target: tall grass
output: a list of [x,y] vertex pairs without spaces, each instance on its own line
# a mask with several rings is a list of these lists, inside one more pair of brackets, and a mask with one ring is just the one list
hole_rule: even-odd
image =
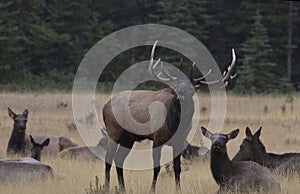
[[[261,137],[268,151],[277,153],[288,152],[300,152],[300,96],[294,96],[293,109],[291,109],[291,103],[286,103],[286,96],[243,96],[227,95],[227,108],[222,132],[226,132],[238,128],[241,130],[238,138],[231,142],[227,145],[230,158],[231,158],[237,151],[244,135],[245,126],[249,126],[252,130],[256,130],[261,126],[263,126]],[[27,133],[57,135],[65,135],[82,145],[84,144],[76,130],[68,130],[67,125],[73,122],[71,102],[71,94],[67,93],[2,93],[0,96],[0,128],[1,132],[0,141],[0,157],[6,158],[5,152],[12,128],[14,122],[9,117],[7,111],[7,107],[11,107],[15,112],[20,113],[27,107],[29,110],[29,118],[27,128]],[[42,162],[52,166],[56,172],[65,174],[65,178],[43,180],[39,180],[32,182],[9,182],[0,184],[0,193],[72,193],[86,193],[90,186],[95,186],[95,177],[96,175],[101,186],[104,182],[104,163],[100,160],[96,162],[88,161],[64,160],[57,157],[50,157],[42,156]],[[182,193],[213,193],[217,191],[218,187],[212,177],[209,166],[209,162],[193,162],[188,166],[184,166],[181,178]],[[152,179],[152,170],[134,171],[126,170],[124,172],[126,188],[129,193],[144,193],[149,191]],[[201,113],[196,113],[195,118],[200,116],[200,122],[193,124],[197,126],[208,126],[211,109],[210,95],[198,93]],[[282,193],[300,193],[299,177],[295,175],[284,176],[277,174],[281,183]],[[158,180],[157,187],[157,193],[174,193],[175,184],[174,177],[169,175],[163,168]],[[102,106],[109,97],[109,95],[97,94],[96,106],[98,111],[98,117],[102,119],[101,110]],[[200,144],[203,138],[199,130],[196,133],[192,141],[193,144]],[[117,185],[117,177],[114,169],[111,170],[111,189]],[[141,149],[144,147],[150,147],[150,142],[135,143],[135,149]],[[68,105],[62,109],[58,104],[62,102]],[[285,111],[283,111],[283,106],[285,106]]]

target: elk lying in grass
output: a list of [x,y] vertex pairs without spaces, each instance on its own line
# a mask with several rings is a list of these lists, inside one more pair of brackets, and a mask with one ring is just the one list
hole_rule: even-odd
[[294,172],[294,171],[300,174],[300,153],[287,153],[281,154],[267,153],[265,147],[261,141],[259,137],[260,137],[262,127],[260,127],[252,136],[252,132],[248,126],[245,131],[246,137],[243,141],[238,152],[234,157],[233,160],[240,161],[253,161],[258,163],[269,168],[269,169],[274,170],[274,169],[284,173],[288,173],[292,171]]
[[[191,120],[194,113],[194,106],[192,97],[195,93],[195,89],[202,85],[207,86],[222,83],[226,85],[231,81],[236,59],[234,52],[232,62],[228,69],[228,71],[224,73],[222,78],[213,82],[205,82],[203,78],[193,79],[193,68],[191,72],[191,84],[185,80],[179,79],[179,72],[177,77],[171,76],[163,70],[157,75],[154,70],[159,63],[159,59],[154,65],[154,54],[157,43],[156,40],[151,52],[151,59],[149,65],[149,72],[155,80],[165,83],[171,82],[176,83],[176,87],[163,89],[158,91],[140,90],[122,92],[112,97],[103,107],[103,118],[107,131],[109,137],[108,142],[108,147],[105,160],[106,164],[105,169],[105,188],[109,189],[110,175],[110,171],[113,159],[115,162],[120,189],[125,190],[123,171],[123,167],[124,161],[132,148],[135,141],[140,141],[148,139],[153,141],[153,151],[154,171],[151,189],[154,193],[157,180],[160,169],[161,145],[170,145],[173,149],[173,159],[176,188],[180,190],[180,171],[181,173],[180,160],[181,153],[187,135],[191,126]],[[150,116],[151,109],[149,110],[150,105],[155,102],[159,102],[165,106],[165,119],[155,132],[152,125],[147,127],[142,135],[134,130],[139,128],[136,124],[132,124],[132,118],[136,121],[142,123],[146,123],[152,120],[152,116],[161,115],[161,111],[154,110]],[[172,136],[177,132],[180,134],[175,141],[169,141]],[[117,109],[129,101],[128,109]],[[117,118],[122,120],[122,124],[118,121],[115,115],[116,113],[122,116]],[[126,116],[128,111],[131,116]],[[156,125],[155,121],[151,124]],[[178,130],[179,124],[182,125]],[[121,127],[125,125],[130,127]],[[158,120],[162,117],[158,116]]]
[[188,160],[202,160],[204,161],[210,158],[210,150],[202,145],[200,147],[198,146],[194,146],[190,144],[186,147],[186,148],[182,153],[183,158],[184,158]]
[[41,143],[37,143],[30,134],[30,139],[32,144],[31,153],[31,158],[32,158],[38,161],[41,161],[41,153],[44,147],[48,146],[50,141],[50,139],[48,138]]
[[203,135],[211,140],[211,170],[214,178],[217,183],[220,187],[218,193],[229,191],[233,192],[237,191],[241,192],[262,191],[269,191],[274,189],[274,191],[279,192],[280,190],[280,185],[278,181],[272,174],[268,169],[256,163],[249,161],[231,161],[227,154],[227,150],[226,145],[228,141],[235,138],[239,134],[239,129],[233,131],[227,134],[222,134],[218,133],[214,134],[207,130],[207,129],[203,127],[201,128]]
[[7,161],[18,161],[23,162],[36,163],[40,163],[41,159],[41,155],[43,148],[49,145],[50,139],[48,138],[42,143],[36,143],[32,136],[30,134],[31,144],[32,142],[31,154],[31,158],[27,157],[24,157],[20,159],[4,160]]
[[107,150],[107,144],[108,138],[105,129],[101,129],[102,135],[102,137],[99,142],[96,146],[81,146],[68,148],[64,150],[61,151],[58,155],[62,158],[68,158],[84,160],[89,160],[87,161],[94,160],[99,160],[99,156],[100,158],[104,158]]
[[48,178],[53,178],[55,174],[55,173],[52,168],[48,165],[43,164],[38,162],[34,162],[14,161],[10,161],[0,160],[0,181],[9,181],[13,180],[17,181],[22,180],[28,180],[30,181],[35,179]]
[[16,160],[0,160],[0,181],[13,180],[29,180],[45,178],[53,178],[55,174],[53,170],[50,166],[40,163],[41,155],[41,153],[44,147],[48,145],[50,140],[49,138],[45,140],[42,144],[36,143],[32,136],[30,134],[30,138],[32,143],[31,154],[31,158],[26,157]]
[[[25,109],[22,114],[16,114],[9,108],[8,107],[8,112],[10,117],[14,120],[14,125],[12,133],[8,143],[7,151],[7,155],[20,154],[24,156],[31,152],[30,151],[31,145],[31,141],[29,137],[26,133],[26,125],[28,117],[28,111],[29,110]],[[47,154],[52,154],[50,155],[56,154],[62,150],[69,147],[74,147],[78,145],[72,141],[72,140],[64,136],[60,136],[58,137],[54,136],[38,135],[32,135],[35,140],[35,141],[40,142],[48,138],[50,139],[50,145],[45,148],[44,153]]]

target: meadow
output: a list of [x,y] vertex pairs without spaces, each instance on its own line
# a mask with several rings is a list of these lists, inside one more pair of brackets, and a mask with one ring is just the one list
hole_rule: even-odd
[[[261,126],[263,127],[262,131],[261,138],[266,147],[268,152],[280,153],[287,152],[300,152],[300,95],[294,95],[290,96],[284,95],[278,95],[240,96],[229,94],[227,96],[227,107],[222,132],[226,133],[239,127],[240,133],[236,139],[231,141],[227,145],[229,156],[232,157],[238,150],[241,142],[245,135],[245,129],[248,125],[254,132]],[[13,120],[8,116],[7,107],[11,107],[16,113],[20,113],[27,107],[29,111],[29,117],[27,125],[27,133],[57,135],[64,135],[71,138],[80,145],[84,145],[78,132],[71,126],[74,122],[72,110],[72,97],[71,93],[2,93],[0,96],[0,128],[1,132],[0,141],[0,157],[5,160],[7,143],[13,127]],[[57,157],[42,156],[42,162],[50,165],[57,172],[65,174],[64,178],[55,179],[39,180],[32,182],[18,182],[0,183],[0,193],[4,193],[8,194],[13,193],[58,193],[56,194],[65,193],[85,193],[91,183],[95,186],[95,176],[98,176],[100,185],[104,183],[104,162],[100,160],[95,162],[91,161],[79,161],[68,159],[61,159]],[[215,193],[219,187],[212,178],[209,166],[209,161],[197,161],[189,162],[185,161],[182,168],[181,179],[181,183],[182,193]],[[152,179],[152,170],[145,170],[137,171],[125,170],[125,182],[128,193],[144,193],[149,191]],[[198,93],[200,111],[194,115],[194,123],[200,130],[200,126],[208,127],[210,119],[211,107],[211,103],[209,94]],[[287,194],[300,193],[300,182],[299,177],[292,175],[285,176],[276,174],[280,181],[282,192]],[[157,185],[157,193],[174,193],[175,184],[174,176],[168,174],[163,167]],[[96,94],[96,105],[101,125],[103,126],[101,111],[102,106],[110,96],[103,94]],[[198,129],[191,143],[198,146],[204,137]],[[118,184],[114,167],[111,171],[111,189]],[[134,148],[139,149],[150,146],[150,141],[136,143]],[[209,146],[209,142],[206,139],[205,145]],[[199,124],[195,121],[200,117]]]

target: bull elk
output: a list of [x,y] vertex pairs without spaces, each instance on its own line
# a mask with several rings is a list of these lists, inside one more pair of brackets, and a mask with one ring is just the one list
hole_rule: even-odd
[[[24,156],[30,153],[31,146],[32,144],[30,138],[28,134],[26,134],[26,128],[29,110],[25,109],[22,114],[17,114],[13,112],[9,107],[8,109],[8,113],[10,117],[14,120],[14,124],[12,133],[8,143],[7,151],[7,155],[22,154],[20,155]],[[49,146],[45,147],[44,152],[45,154],[49,154],[52,155],[56,154],[62,150],[69,147],[73,147],[77,146],[77,144],[67,137],[63,136],[58,136],[60,137],[55,136],[39,135],[32,135],[35,141],[37,142],[41,142],[48,138],[50,139],[50,141]]]
[[239,128],[227,134],[215,133],[215,134],[206,129],[207,128],[202,127],[201,129],[204,136],[211,140],[211,164],[210,164],[212,173],[215,180],[220,187],[218,193],[227,192],[227,191],[234,192],[238,191],[242,193],[247,193],[253,191],[259,191],[270,192],[268,191],[280,192],[280,185],[278,181],[272,174],[270,170],[256,163],[248,161],[240,162],[233,161],[229,159],[226,146],[227,142],[232,139],[236,138],[239,132]]
[[300,153],[287,153],[281,154],[267,153],[266,149],[262,142],[261,143],[260,136],[262,127],[260,127],[253,135],[249,127],[247,127],[245,131],[246,136],[243,141],[238,152],[234,157],[233,160],[240,161],[253,161],[267,167],[272,170],[277,170],[283,173],[288,173],[294,171],[300,174]]
[[[123,167],[124,161],[132,148],[135,141],[140,141],[148,139],[153,141],[153,151],[152,155],[154,163],[153,176],[151,191],[155,192],[155,187],[160,169],[161,145],[170,145],[173,149],[173,165],[175,177],[176,189],[180,190],[180,171],[181,173],[180,160],[181,152],[184,147],[185,141],[191,127],[191,120],[194,113],[194,105],[192,97],[199,86],[209,86],[223,83],[226,87],[234,77],[233,73],[236,61],[234,50],[232,50],[232,60],[231,64],[220,79],[210,82],[204,81],[205,77],[194,79],[193,75],[194,67],[194,62],[191,71],[191,84],[187,81],[179,78],[179,72],[177,76],[173,76],[163,70],[158,74],[155,73],[155,67],[160,63],[160,58],[154,64],[154,56],[157,40],[153,46],[151,52],[151,57],[149,65],[149,72],[155,80],[165,83],[177,83],[174,88],[167,88],[157,91],[142,90],[128,91],[124,91],[110,98],[103,108],[103,118],[109,138],[108,143],[108,147],[105,159],[105,188],[109,190],[110,175],[110,171],[113,160],[115,162],[120,190],[125,191],[125,187],[123,173]],[[140,123],[146,123],[151,120],[153,115],[161,115],[159,111],[155,112],[149,108],[152,103],[159,102],[163,104],[165,108],[165,119],[160,127],[154,131],[151,125],[145,130],[150,133],[144,134],[135,134],[133,129],[122,126],[131,126],[137,130],[138,126],[132,124],[130,119],[123,110],[115,112],[115,107],[119,107],[125,104],[129,101],[129,107],[130,117]],[[123,116],[121,124],[117,119],[116,114]],[[169,141],[175,133],[180,133],[173,141]],[[182,115],[185,119],[181,120]]]

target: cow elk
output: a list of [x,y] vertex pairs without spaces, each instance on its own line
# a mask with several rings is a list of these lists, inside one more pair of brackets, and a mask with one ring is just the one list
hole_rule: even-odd
[[257,191],[270,192],[280,192],[280,185],[278,181],[272,174],[270,170],[256,163],[249,161],[242,161],[244,162],[230,160],[228,156],[227,151],[226,145],[228,141],[235,138],[239,134],[239,129],[233,131],[227,134],[213,133],[203,127],[201,128],[203,135],[211,140],[211,161],[210,163],[212,174],[216,182],[220,187],[217,193],[228,192],[235,192],[237,191],[242,193],[247,192]]
[[[26,126],[28,117],[28,113],[29,113],[27,109],[24,110],[22,114],[17,114],[13,112],[9,107],[8,109],[8,113],[10,117],[14,120],[14,125],[12,133],[8,143],[7,151],[7,155],[11,155],[18,154],[24,156],[30,153],[31,145],[31,141],[29,135],[26,134]],[[48,138],[50,139],[50,142],[48,146],[44,148],[44,153],[46,154],[55,155],[62,150],[69,147],[74,147],[78,145],[75,143],[70,139],[64,136],[58,136],[60,137],[55,136],[39,135],[32,135],[32,136],[36,142],[41,142]]]
[[52,168],[49,165],[43,164],[40,161],[41,157],[41,153],[44,147],[48,145],[50,140],[49,138],[45,140],[42,144],[36,143],[32,136],[30,134],[31,144],[32,142],[31,154],[31,158],[26,157],[18,159],[16,159],[0,160],[0,181],[9,181],[13,180],[18,181],[30,181],[38,179],[47,178],[53,178],[56,174]]
[[267,153],[266,149],[263,143],[261,142],[260,137],[262,127],[260,127],[253,135],[249,127],[247,127],[245,131],[246,136],[243,140],[242,144],[240,145],[240,149],[236,155],[234,156],[233,160],[240,161],[253,161],[267,167],[272,170],[277,170],[280,172],[285,173],[296,172],[300,175],[300,153],[287,153],[281,154]]
[[[153,141],[153,151],[152,155],[154,163],[153,176],[151,191],[155,192],[155,187],[160,169],[161,145],[170,145],[173,149],[173,165],[175,177],[176,189],[180,190],[180,171],[181,173],[180,160],[181,152],[184,147],[184,143],[191,127],[191,120],[194,113],[194,105],[192,97],[199,86],[209,86],[219,84],[227,86],[234,77],[233,73],[236,60],[234,50],[232,50],[232,60],[231,64],[221,78],[215,81],[208,82],[203,80],[206,76],[196,79],[193,78],[194,64],[191,72],[191,83],[185,80],[179,78],[179,72],[177,76],[173,76],[164,71],[162,66],[162,72],[158,74],[155,73],[155,67],[160,63],[160,58],[154,64],[154,56],[157,40],[152,48],[149,66],[149,72],[155,80],[165,83],[176,83],[176,87],[163,89],[156,91],[142,90],[128,91],[124,91],[112,97],[103,107],[103,119],[109,136],[107,153],[105,159],[105,188],[109,190],[110,175],[110,171],[113,160],[116,165],[117,174],[120,189],[125,191],[125,187],[123,173],[123,167],[124,161],[132,148],[135,141],[140,141],[148,139]],[[138,126],[132,123],[131,118],[140,123],[146,123],[152,120],[152,115],[156,116],[161,114],[162,111],[153,110],[149,109],[150,105],[155,102],[159,102],[165,106],[165,119],[160,127],[154,127],[155,122],[151,122],[151,126],[145,129],[147,133],[137,134],[135,130]],[[129,105],[126,110],[117,108],[125,104],[129,101]],[[173,142],[169,140],[175,133],[179,133]],[[121,119],[115,116],[116,113],[121,116],[122,124],[116,119]],[[126,116],[128,111],[132,115]],[[158,116],[158,120],[162,117]],[[124,127],[122,126],[132,126],[130,127]],[[156,128],[155,132],[152,128]],[[182,116],[184,119],[180,119]]]
[[32,158],[38,161],[41,161],[41,153],[44,147],[48,146],[50,141],[50,139],[48,138],[41,143],[42,144],[35,142],[35,141],[31,135],[30,134],[30,139],[32,144],[31,153],[31,158]]
[[187,159],[188,160],[200,160],[205,161],[210,158],[210,150],[206,147],[202,145],[200,147],[189,144],[182,153],[183,158]]
[[19,181],[29,181],[41,179],[46,178],[52,178],[56,175],[54,171],[49,165],[43,164],[39,162],[26,160],[26,161],[19,160],[14,161],[8,160],[0,160],[0,181],[12,181],[10,180]]
[[74,159],[90,161],[93,160],[95,161],[101,159],[99,158],[104,158],[107,150],[107,144],[108,138],[105,129],[101,129],[102,135],[102,137],[99,142],[96,146],[80,146],[68,148],[63,150],[58,154],[60,158],[70,158]]

